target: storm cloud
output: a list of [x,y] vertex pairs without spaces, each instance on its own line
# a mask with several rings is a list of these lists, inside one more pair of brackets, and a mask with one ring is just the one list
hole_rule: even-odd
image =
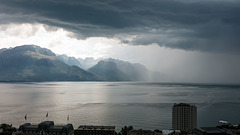
[[240,1],[234,0],[197,0],[193,1],[187,0],[153,0],[149,1],[143,0],[73,0],[69,1],[65,0],[6,0],[0,0],[0,24],[17,23],[43,23],[50,31],[52,26],[56,27],[60,27],[73,32],[77,38],[82,39],[90,37],[101,37],[118,38],[124,43],[132,45],[146,45],[155,44],[166,47],[187,50],[192,50],[208,52],[215,52],[238,53],[240,52]]

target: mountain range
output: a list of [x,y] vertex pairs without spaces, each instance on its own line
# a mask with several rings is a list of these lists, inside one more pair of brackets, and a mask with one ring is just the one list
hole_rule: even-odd
[[5,82],[22,82],[45,81],[147,81],[152,79],[152,76],[156,74],[148,70],[147,68],[140,64],[134,64],[129,62],[113,59],[111,58],[107,59],[103,59],[85,58],[85,59],[70,57],[66,55],[58,55],[52,52],[51,50],[34,45],[24,45],[6,49],[7,48],[0,49],[0,81]]

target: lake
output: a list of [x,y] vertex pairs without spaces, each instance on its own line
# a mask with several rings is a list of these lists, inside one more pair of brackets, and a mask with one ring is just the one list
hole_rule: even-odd
[[[198,112],[198,127],[207,126],[217,126],[219,120],[225,120],[230,122],[233,124],[240,124],[240,86],[236,85],[218,85],[188,84],[154,83],[131,82],[43,82],[39,83],[0,83],[0,123],[7,123],[17,127],[22,124],[27,122],[34,123],[39,123],[46,120],[51,120],[58,124],[72,123],[76,129],[80,125],[115,125],[118,132],[123,125],[131,125],[136,129],[171,129],[172,118],[171,117],[172,108],[173,104],[182,102],[196,105]],[[26,114],[27,116],[27,120],[23,119]],[[69,121],[66,119],[69,115]],[[48,117],[45,116],[48,112]]]

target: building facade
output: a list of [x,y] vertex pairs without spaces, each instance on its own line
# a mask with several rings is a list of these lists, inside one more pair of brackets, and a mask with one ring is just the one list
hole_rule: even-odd
[[45,121],[38,124],[33,124],[33,125],[29,123],[26,123],[22,125],[19,127],[19,131],[20,131],[24,134],[41,134],[56,135],[54,134],[63,135],[68,135],[74,132],[73,126],[72,124],[62,125],[54,125],[54,122],[52,121]]
[[149,130],[145,130],[139,129],[141,130],[133,130],[128,133],[128,135],[155,135],[153,131]]
[[75,130],[74,131],[74,135],[115,135],[115,126],[99,126],[85,125],[81,125]]
[[194,105],[192,105],[184,103],[180,103],[178,104],[174,104],[173,108],[172,109],[172,128],[175,130],[186,130],[184,131],[193,130],[195,128],[197,128],[197,107]]

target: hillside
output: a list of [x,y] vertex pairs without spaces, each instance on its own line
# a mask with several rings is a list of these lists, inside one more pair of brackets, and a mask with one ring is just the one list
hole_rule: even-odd
[[14,48],[6,49],[2,50],[0,54],[0,81],[77,81],[94,80],[98,80],[96,76],[95,75],[84,70],[76,66],[70,66],[59,60],[57,58],[56,54],[55,54],[50,50],[33,45],[25,45],[23,46],[19,46]]
[[107,59],[99,61],[95,66],[94,66],[87,71],[89,71],[94,73],[101,77],[103,79],[109,81],[148,81],[150,76],[151,72],[144,67],[143,65],[139,64],[133,64],[129,62],[119,60],[111,59]]

